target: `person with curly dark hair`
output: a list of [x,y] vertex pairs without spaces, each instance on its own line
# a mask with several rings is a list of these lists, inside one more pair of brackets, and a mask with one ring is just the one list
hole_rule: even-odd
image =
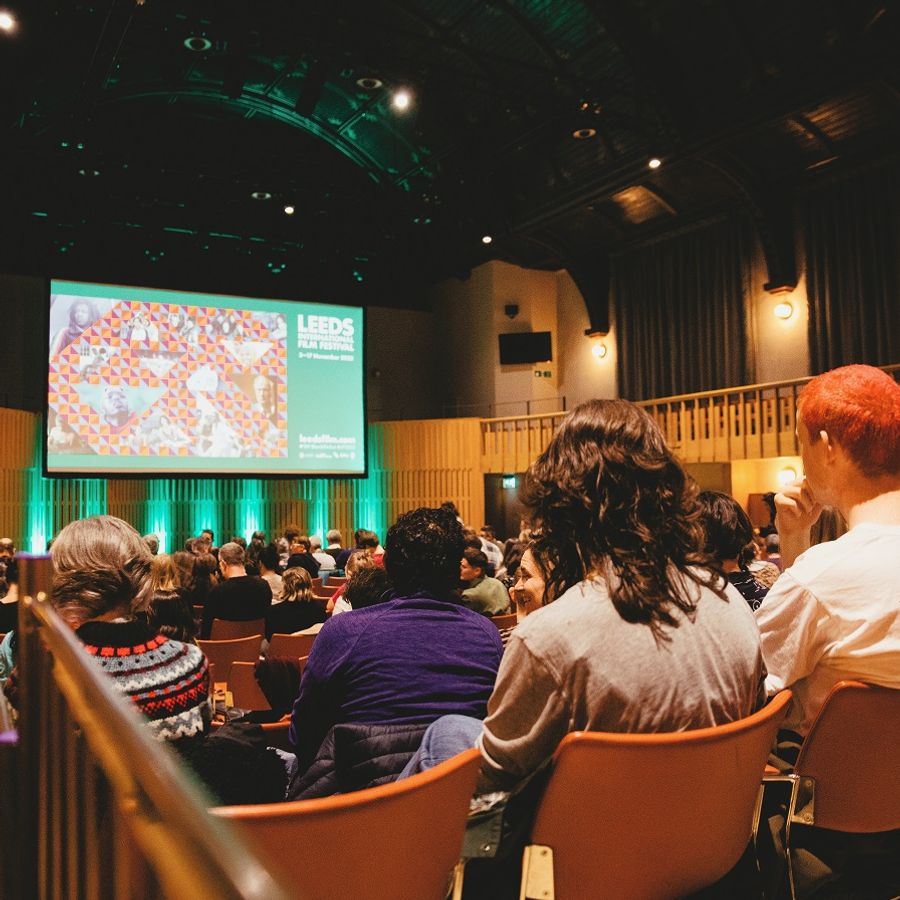
[[400,516],[387,533],[384,566],[393,586],[393,595],[387,601],[336,616],[325,622],[314,643],[293,710],[290,738],[297,751],[300,773],[305,772],[314,759],[331,726],[343,723],[374,723],[391,725],[426,724],[450,712],[483,719],[502,653],[502,645],[496,627],[484,617],[463,606],[456,591],[463,545],[462,529],[454,516],[445,510],[420,508]]
[[735,586],[753,610],[759,608],[769,588],[756,579],[749,567],[754,555],[753,528],[748,516],[734,498],[727,494],[717,491],[703,491],[697,496],[703,512],[703,520],[706,536],[706,550],[713,558],[729,582]]
[[[717,573],[705,548],[696,488],[674,456],[655,422],[638,406],[623,400],[596,400],[580,405],[565,419],[547,449],[533,463],[521,492],[537,531],[536,547],[546,567],[546,593],[555,601],[530,615],[511,633],[484,724],[456,717],[432,727],[404,775],[428,766],[472,743],[483,752],[480,790],[507,789],[545,764],[567,732],[578,730],[643,733],[681,731],[730,722],[749,715],[764,702],[764,670],[754,616],[739,594]],[[457,734],[456,746],[446,740],[452,730]]]

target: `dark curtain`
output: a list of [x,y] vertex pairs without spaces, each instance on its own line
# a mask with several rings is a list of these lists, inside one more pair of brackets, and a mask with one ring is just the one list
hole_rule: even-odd
[[900,163],[892,161],[828,185],[812,193],[801,202],[801,221],[805,242],[809,320],[810,361],[813,375],[849,363],[884,365],[900,362]]
[[737,215],[623,254],[612,263],[617,341],[619,347],[618,372],[621,397],[638,400],[747,384],[751,367],[746,303],[751,255],[751,234],[749,222]]

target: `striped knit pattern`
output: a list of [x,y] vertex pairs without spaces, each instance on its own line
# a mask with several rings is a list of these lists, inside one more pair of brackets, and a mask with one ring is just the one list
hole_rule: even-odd
[[204,733],[211,717],[208,663],[199,647],[156,634],[144,622],[102,622],[92,621],[81,626],[77,632],[87,651],[149,720],[149,726],[159,740],[173,740]]

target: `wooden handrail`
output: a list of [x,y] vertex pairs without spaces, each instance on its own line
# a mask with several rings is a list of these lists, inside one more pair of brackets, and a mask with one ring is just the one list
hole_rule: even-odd
[[21,881],[30,896],[92,896],[102,883],[104,897],[159,896],[188,900],[223,898],[250,900],[296,896],[296,889],[279,885],[235,831],[206,812],[212,801],[181,765],[175,752],[152,737],[140,714],[85,652],[82,644],[49,603],[51,571],[49,557],[20,557],[22,596],[19,625],[20,739]]

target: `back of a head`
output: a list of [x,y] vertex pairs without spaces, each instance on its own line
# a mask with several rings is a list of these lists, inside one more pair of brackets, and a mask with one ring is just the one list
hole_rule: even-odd
[[298,546],[301,548],[301,552],[309,553],[311,548],[310,545],[310,539],[305,535],[296,535],[293,541],[293,546]]
[[374,565],[356,571],[347,581],[343,596],[355,611],[390,599],[391,593],[391,585],[388,573],[382,568]]
[[66,620],[75,627],[88,620],[115,610],[121,610],[124,616],[146,610],[153,590],[152,559],[149,549],[136,530],[123,520],[106,514],[75,521],[64,527],[54,541],[51,554],[54,569],[52,603]]
[[371,568],[375,568],[376,564],[370,552],[366,550],[354,550],[348,557],[345,564],[345,573],[348,577],[363,569]]
[[312,599],[312,584],[310,575],[306,569],[298,566],[286,569],[282,576],[282,589],[281,598],[282,602],[305,602]]
[[703,491],[698,496],[706,538],[706,551],[718,561],[736,560],[740,563],[746,562],[746,550],[753,540],[753,527],[747,515],[735,499],[729,495],[718,491]]
[[147,545],[152,555],[157,555],[159,550],[160,543],[157,535],[152,533],[143,536],[143,540]]
[[193,617],[191,606],[182,594],[173,591],[173,593],[157,594],[153,599],[148,612],[148,624],[158,633],[170,638],[184,642],[189,642],[193,640],[196,634],[196,628]]
[[309,538],[310,552],[320,551],[322,547],[322,539],[317,535],[311,535]]
[[342,542],[342,535],[340,531],[336,529],[329,529],[326,533],[326,541],[328,545],[336,544],[340,545]]
[[175,591],[180,585],[180,574],[172,557],[166,554],[155,556],[153,560],[153,565],[155,589],[158,592],[168,592]]
[[900,468],[900,385],[887,373],[868,365],[848,365],[816,376],[803,389],[798,401],[799,415],[814,443],[823,430],[845,450],[863,475],[869,478],[899,475]]
[[379,541],[378,535],[373,531],[366,529],[358,529],[355,533],[355,541],[357,549],[374,549],[378,547]]
[[521,498],[541,530],[536,542],[550,569],[547,592],[556,597],[591,573],[611,566],[618,583],[610,597],[623,620],[648,624],[658,638],[662,634],[660,625],[675,623],[668,609],[673,605],[688,611],[694,607],[682,579],[673,577],[673,567],[693,581],[704,579],[689,567],[709,567],[711,559],[703,550],[704,539],[696,497],[697,490],[668,446],[658,426],[645,411],[626,400],[592,400],[578,406],[563,421],[547,448],[532,465],[521,489]]
[[417,591],[448,591],[458,583],[460,561],[463,550],[462,530],[455,516],[447,509],[418,508],[399,517],[394,525],[388,531],[385,548],[385,568],[397,592],[407,594]]
[[258,557],[260,564],[268,570],[273,572],[277,571],[279,563],[279,554],[276,545],[271,542],[261,550]]
[[289,524],[283,529],[283,537],[287,540],[289,544],[297,537],[302,534],[302,530],[297,525]]
[[233,542],[228,542],[219,549],[219,560],[227,566],[243,566],[245,563],[245,553],[244,548],[237,543]]

